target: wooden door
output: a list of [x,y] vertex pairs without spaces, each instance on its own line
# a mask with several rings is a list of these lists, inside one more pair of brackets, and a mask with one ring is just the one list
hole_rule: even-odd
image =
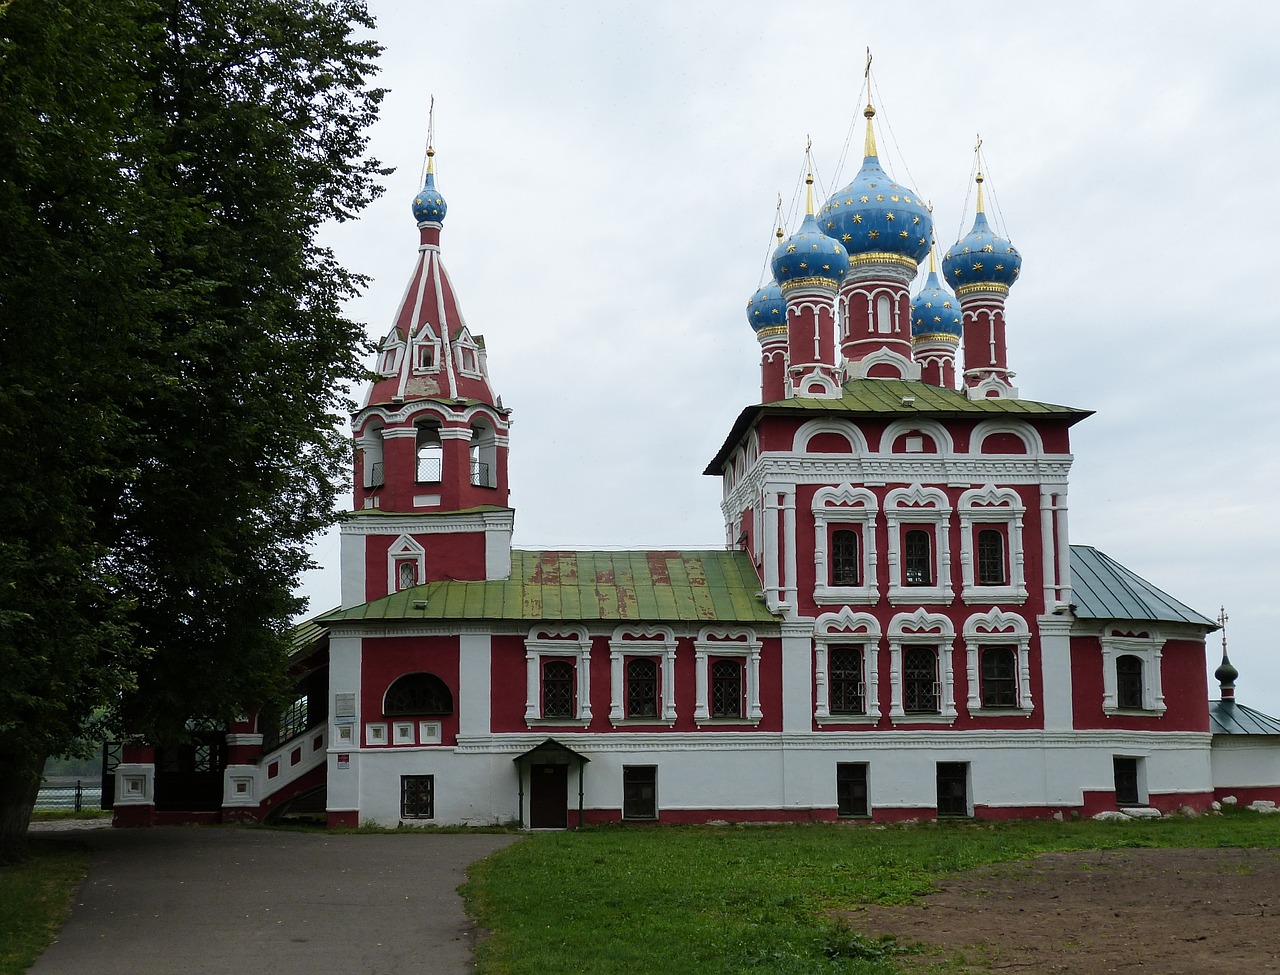
[[531,764],[530,769],[530,807],[529,826],[535,829],[567,828],[568,766],[563,764]]

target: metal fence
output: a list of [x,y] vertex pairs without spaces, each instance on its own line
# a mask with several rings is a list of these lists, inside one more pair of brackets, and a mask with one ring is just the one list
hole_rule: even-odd
[[100,809],[101,799],[101,787],[99,783],[77,781],[74,786],[49,786],[40,788],[34,808],[38,810],[73,810],[77,812]]

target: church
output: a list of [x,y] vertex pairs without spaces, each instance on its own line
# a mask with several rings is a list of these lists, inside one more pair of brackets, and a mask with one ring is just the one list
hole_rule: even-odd
[[309,809],[334,827],[513,823],[535,829],[624,821],[671,823],[1087,816],[1110,810],[1198,811],[1231,794],[1242,802],[1280,799],[1280,722],[1234,702],[1234,671],[1223,654],[1220,699],[1209,700],[1205,638],[1220,626],[1069,533],[1070,432],[1090,411],[1028,399],[1014,382],[1006,347],[1006,302],[1023,258],[988,222],[979,165],[973,229],[938,256],[929,206],[881,167],[868,100],[863,164],[851,183],[819,202],[808,178],[806,215],[792,235],[779,228],[771,282],[750,297],[746,318],[760,354],[760,401],[746,404],[702,474],[721,479],[725,545],[710,550],[532,551],[513,549],[508,476],[511,413],[489,381],[486,342],[470,328],[441,257],[446,207],[430,148],[424,186],[411,203],[420,243],[404,297],[378,350],[374,380],[352,421],[354,510],[341,524],[342,606],[299,627],[294,665],[299,697],[285,715],[250,715],[179,754],[133,745],[112,764],[116,824],[260,820]]

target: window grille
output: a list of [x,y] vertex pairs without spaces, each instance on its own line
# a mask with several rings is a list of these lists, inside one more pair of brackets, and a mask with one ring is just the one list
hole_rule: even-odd
[[833,531],[831,542],[831,586],[855,586],[859,584],[858,536],[854,531],[845,529]]
[[903,679],[903,708],[906,713],[939,713],[938,653],[935,647],[909,647],[904,650]]
[[1004,535],[997,529],[984,529],[978,533],[978,585],[1006,585],[1004,542]]
[[405,589],[414,587],[417,583],[417,569],[415,561],[403,560],[398,562],[397,566],[398,584],[398,589]]
[[656,788],[656,766],[623,766],[623,819],[657,819]]
[[1115,756],[1113,760],[1113,766],[1116,800],[1118,805],[1137,805],[1141,802],[1139,790],[1138,758]]
[[409,775],[401,777],[401,817],[407,819],[434,819],[434,775]]
[[451,692],[443,680],[431,673],[413,673],[398,678],[387,691],[384,706],[384,714],[389,716],[408,715],[447,715],[453,713],[453,702]]
[[728,717],[737,718],[742,716],[742,665],[738,660],[721,659],[713,662],[711,666],[711,717],[716,718]]
[[907,586],[926,586],[932,584],[932,576],[931,539],[929,533],[923,530],[916,529],[905,532],[904,541],[904,581]]
[[630,718],[656,718],[658,714],[658,699],[657,682],[659,669],[656,661],[650,658],[633,658],[627,662],[626,673],[626,716]]
[[542,677],[543,707],[542,714],[544,718],[571,718],[574,714],[574,668],[571,663],[560,660],[544,661]]
[[983,648],[981,655],[981,699],[983,708],[1012,708],[1018,706],[1016,670],[1016,655],[1012,649],[1004,647]]
[[939,817],[969,817],[970,813],[968,795],[968,763],[952,762],[938,762],[937,767],[937,813]]
[[830,649],[828,668],[829,709],[832,714],[864,714],[866,709],[863,676],[862,648],[855,646],[837,646]]

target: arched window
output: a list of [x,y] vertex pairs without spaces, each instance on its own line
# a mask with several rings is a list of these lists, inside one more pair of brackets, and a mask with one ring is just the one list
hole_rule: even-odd
[[543,699],[542,718],[570,718],[574,716],[574,687],[575,675],[574,666],[571,662],[563,660],[547,660],[543,662],[542,675],[542,693]]
[[983,529],[978,533],[977,548],[977,585],[1006,585],[1004,535],[997,529]]
[[657,661],[648,657],[638,657],[627,660],[626,671],[626,718],[656,718],[658,714],[658,681],[659,671]]
[[831,586],[859,586],[859,566],[858,537],[855,531],[847,529],[839,529],[833,532],[831,539]]
[[932,572],[931,541],[928,531],[914,529],[906,532],[904,538],[904,583],[908,586],[927,586],[932,584]]
[[453,697],[446,683],[434,674],[420,672],[401,676],[388,688],[384,700],[384,714],[388,716],[409,715],[447,715],[453,713]]
[[1117,697],[1117,706],[1126,709],[1142,709],[1144,705],[1143,682],[1143,660],[1139,657],[1130,653],[1116,657]]
[[912,646],[905,648],[903,662],[903,710],[908,713],[939,713],[940,690],[938,676],[938,653],[936,648]]
[[486,422],[480,421],[471,425],[470,456],[470,483],[475,486],[496,487],[496,437],[493,428]]
[[881,294],[876,300],[876,317],[877,331],[882,334],[892,333],[892,304],[889,296]]
[[442,469],[443,451],[439,423],[427,422],[417,426],[416,449],[417,462],[416,469],[416,483],[439,483],[442,479]]
[[735,717],[742,717],[742,662],[737,659],[718,659],[711,664],[711,718]]
[[833,646],[830,651],[828,670],[829,694],[829,709],[831,714],[866,714],[863,672],[863,652],[861,646]]
[[986,708],[1013,708],[1018,706],[1015,650],[1010,647],[986,647],[981,650],[981,707]]

